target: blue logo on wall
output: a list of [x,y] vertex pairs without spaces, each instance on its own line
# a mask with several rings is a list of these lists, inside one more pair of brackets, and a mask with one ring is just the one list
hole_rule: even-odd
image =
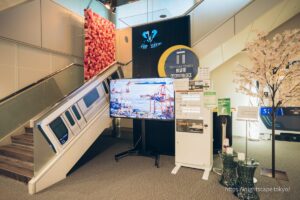
[[157,35],[158,31],[155,29],[154,28],[151,32],[149,31],[144,31],[142,34],[142,36],[145,40],[144,39],[141,45],[141,48],[145,50],[145,49],[152,48],[150,49],[156,48],[162,44],[162,42],[155,42],[155,40],[154,40]]

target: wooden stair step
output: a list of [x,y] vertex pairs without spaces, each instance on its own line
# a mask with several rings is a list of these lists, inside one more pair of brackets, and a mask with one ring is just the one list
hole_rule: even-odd
[[20,134],[22,135],[11,136],[12,139],[22,140],[33,141],[33,135],[27,134]]
[[31,133],[25,133],[24,135],[28,137],[32,137],[33,140],[33,134]]
[[33,133],[33,128],[29,127],[25,127],[25,132],[31,134]]
[[0,174],[6,176],[23,182],[28,183],[29,181],[33,176],[33,170],[30,170],[14,166],[11,165],[6,163],[0,162]]
[[33,154],[33,146],[29,146],[17,144],[12,144],[9,146],[17,148],[21,150],[24,150],[25,151]]
[[12,143],[20,144],[29,146],[33,146],[33,135],[26,134],[22,134],[22,135],[13,136],[11,137]]
[[3,163],[11,165],[16,167],[23,168],[28,170],[33,171],[34,167],[34,164],[31,162],[24,161],[10,157],[5,156],[1,155],[0,156],[0,163]]
[[0,154],[6,156],[15,158],[21,160],[31,162],[33,162],[33,150],[29,150],[29,148],[25,149],[24,147],[21,147],[17,145],[5,145],[0,147]]
[[26,146],[32,146],[33,148],[33,142],[28,141],[24,140],[12,140],[12,143],[15,144],[20,144]]

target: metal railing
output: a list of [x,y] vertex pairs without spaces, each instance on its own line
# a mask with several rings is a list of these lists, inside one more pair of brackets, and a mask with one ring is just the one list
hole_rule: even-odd
[[67,94],[81,86],[84,82],[84,70],[82,65],[72,64],[51,74],[26,87],[21,89],[14,93],[2,99],[0,105],[0,140],[7,135],[12,131],[17,128],[23,125],[36,115],[55,103],[62,98]]
[[49,79],[59,73],[67,69],[73,65],[75,64],[73,63],[71,63],[71,64],[50,74],[42,78],[35,82],[30,84],[27,86],[25,86],[25,87],[18,90],[1,99],[0,100],[0,105],[6,101],[22,93],[27,91],[31,88],[48,79]]

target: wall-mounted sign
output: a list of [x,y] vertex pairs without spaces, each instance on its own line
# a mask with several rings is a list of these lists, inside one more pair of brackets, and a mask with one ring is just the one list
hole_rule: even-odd
[[218,116],[230,116],[231,114],[231,107],[230,98],[224,98],[222,99],[218,99]]
[[176,130],[177,132],[194,133],[199,133],[203,134],[203,120],[185,119],[177,119],[176,122]]
[[210,79],[210,78],[209,74],[210,76],[209,69],[210,68],[204,67],[200,68],[199,69],[198,75],[199,74],[198,76],[200,80],[206,80]]
[[182,90],[189,90],[189,79],[185,78],[187,79],[174,79],[173,84],[174,89],[175,91]]
[[162,45],[162,42],[159,42],[155,40],[156,37],[158,33],[158,30],[156,29],[154,29],[150,31],[148,30],[144,31],[142,34],[143,41],[141,45],[141,49],[145,49],[143,50],[156,48],[161,45]]
[[188,91],[177,91],[175,97],[176,95],[175,111],[177,120],[178,119],[202,119],[201,108],[202,104],[202,100],[200,92]]
[[216,92],[214,91],[205,91],[204,94],[204,106],[208,108],[213,108],[217,107],[217,103]]
[[[270,107],[261,107],[260,110],[260,115],[263,116],[271,116],[272,110],[272,108]],[[276,116],[283,116],[284,114],[283,110],[282,108],[278,108],[276,111]]]
[[210,88],[210,84],[211,86],[210,80],[192,80],[194,81],[189,81],[189,89],[192,90],[199,90],[208,91]]
[[237,112],[237,120],[254,121],[258,121],[258,107],[248,106],[239,106]]
[[188,78],[191,80],[195,78],[198,72],[199,62],[197,55],[193,52],[191,48],[183,45],[175,45],[166,50],[161,56],[159,60],[158,67],[158,72],[160,77],[181,78]]

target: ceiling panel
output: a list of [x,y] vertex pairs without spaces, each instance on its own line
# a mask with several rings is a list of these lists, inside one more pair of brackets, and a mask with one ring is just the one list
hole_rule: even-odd
[[[178,16],[181,15],[194,5],[195,1],[196,0],[140,0],[135,2],[118,7],[116,11],[117,24],[117,28],[123,28],[128,27],[128,23],[131,26],[135,26],[146,22],[150,22]],[[166,15],[166,18],[160,18],[158,17],[163,14]]]

